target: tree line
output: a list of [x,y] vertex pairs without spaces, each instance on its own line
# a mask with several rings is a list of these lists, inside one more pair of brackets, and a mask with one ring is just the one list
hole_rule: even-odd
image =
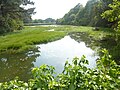
[[48,18],[44,20],[40,19],[35,19],[30,22],[32,23],[37,23],[50,24],[55,24],[56,22],[56,20],[51,18]]
[[24,23],[33,22],[53,22],[57,24],[66,25],[78,25],[87,26],[104,27],[111,27],[117,30],[120,29],[120,1],[118,0],[89,0],[84,8],[84,5],[78,4],[67,13],[65,14],[63,18],[57,19],[56,21],[53,19],[49,18],[45,20],[33,20],[31,19],[31,15],[35,13],[34,10],[36,8],[32,8],[26,9],[22,6],[30,5],[34,5],[34,2],[30,0],[0,0],[0,34],[14,31],[15,30],[21,30],[23,27]]
[[74,25],[90,26],[101,27],[112,27],[116,29],[120,29],[120,1],[118,0],[89,0],[86,4],[86,5],[84,8],[83,5],[79,3],[66,14],[65,14],[63,18],[61,18],[56,21],[58,25],[59,24]]

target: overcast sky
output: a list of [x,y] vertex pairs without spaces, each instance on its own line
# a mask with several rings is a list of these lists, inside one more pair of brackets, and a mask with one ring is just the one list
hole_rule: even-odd
[[42,19],[51,18],[56,19],[61,18],[72,8],[79,3],[80,3],[85,6],[85,5],[88,0],[31,0],[35,2],[34,8],[35,7],[36,7],[35,12],[36,10],[36,14],[31,17],[34,19]]

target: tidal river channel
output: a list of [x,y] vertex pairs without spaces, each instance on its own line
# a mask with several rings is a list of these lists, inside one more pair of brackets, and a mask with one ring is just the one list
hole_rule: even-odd
[[93,42],[90,37],[89,37],[83,33],[74,33],[69,35],[68,35],[63,38],[59,40],[55,41],[45,44],[36,45],[37,48],[38,46],[38,50],[36,51],[30,51],[26,53],[13,55],[0,55],[0,82],[8,81],[15,78],[17,76],[22,80],[27,81],[30,77],[31,79],[31,69],[35,67],[38,67],[43,64],[51,65],[55,67],[55,72],[60,73],[63,71],[63,68],[66,61],[67,60],[71,63],[73,58],[76,57],[80,58],[83,55],[85,55],[87,60],[89,61],[89,63],[88,67],[91,68],[95,67],[96,65],[96,59],[99,58],[99,57],[94,50],[90,48],[89,43],[91,43]]

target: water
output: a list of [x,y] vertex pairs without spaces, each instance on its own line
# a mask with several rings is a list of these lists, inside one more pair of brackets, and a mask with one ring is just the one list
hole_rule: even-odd
[[33,62],[35,62],[37,56],[38,58],[39,54],[29,55],[26,54],[28,53],[24,53],[22,54],[18,54],[12,55],[6,54],[8,55],[3,54],[5,55],[0,55],[0,60],[1,58],[0,63],[0,82],[9,81],[13,79],[17,76],[21,79],[19,80],[22,80],[27,81],[30,77],[31,79],[31,70],[34,66]]
[[70,62],[72,62],[72,59],[75,57],[79,57],[79,58],[83,55],[85,55],[88,60],[89,60],[89,64],[88,67],[92,68],[96,66],[96,59],[99,57],[94,55],[95,52],[90,48],[86,46],[84,42],[77,42],[69,36],[65,36],[63,39],[53,42],[46,44],[37,45],[39,48],[40,46],[39,51],[41,51],[40,55],[41,56],[36,58],[36,62],[34,62],[34,65],[39,67],[40,65],[45,64],[51,65],[55,67],[56,67],[56,72],[58,72],[58,73],[63,71],[63,67],[67,59]]
[[94,49],[93,51],[90,47],[93,42],[93,40],[91,40],[91,37],[89,37],[83,33],[72,33],[67,36],[66,36],[60,40],[59,40],[45,44],[41,44],[36,46],[39,47],[37,51],[30,51],[26,53],[12,55],[6,54],[0,55],[0,82],[7,81],[11,80],[15,78],[15,76],[19,76],[20,80],[22,80],[27,81],[30,77],[31,79],[31,69],[35,67],[39,67],[40,65],[45,64],[51,65],[55,67],[57,73],[61,73],[66,60],[67,60],[71,63],[73,58],[75,57],[79,57],[80,58],[84,54],[89,61],[89,63],[88,67],[92,68],[96,66],[96,60],[99,56],[96,55]]

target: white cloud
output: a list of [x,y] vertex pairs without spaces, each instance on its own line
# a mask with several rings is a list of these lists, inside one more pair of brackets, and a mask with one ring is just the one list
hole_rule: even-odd
[[66,13],[72,8],[79,3],[83,4],[85,7],[85,5],[88,0],[34,0],[35,4],[34,7],[36,7],[35,11],[38,12],[36,14],[31,17],[34,19],[45,19],[51,17],[49,18],[54,18],[55,19],[63,17],[65,13]]

